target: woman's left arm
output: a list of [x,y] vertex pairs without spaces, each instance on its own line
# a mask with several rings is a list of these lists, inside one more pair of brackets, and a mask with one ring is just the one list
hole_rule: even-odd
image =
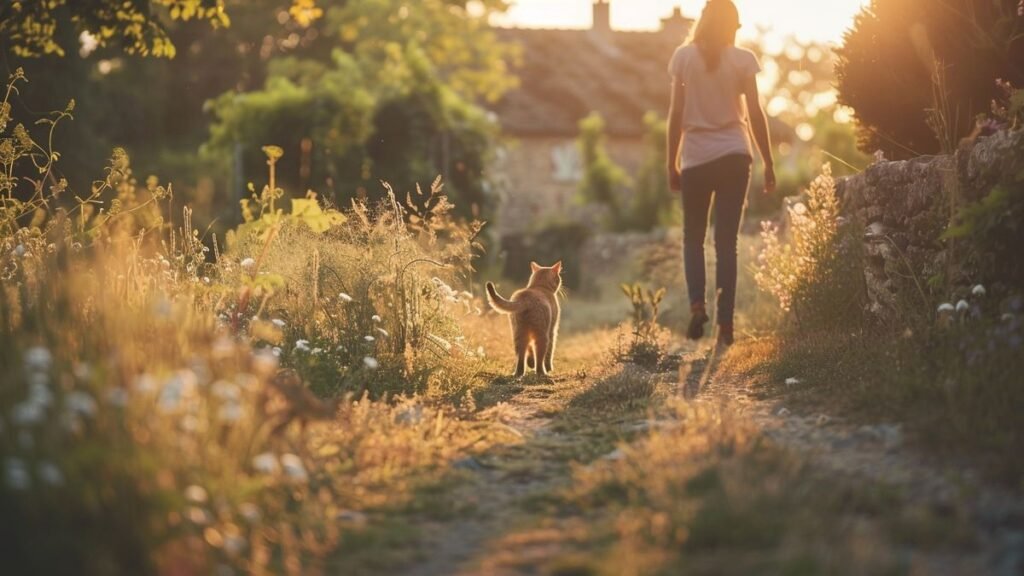
[[765,193],[774,193],[776,185],[776,181],[772,151],[767,119],[761,104],[755,75],[751,75],[743,84],[743,92],[745,96],[750,120],[750,125],[755,142],[763,160],[765,168],[764,178],[765,182]]

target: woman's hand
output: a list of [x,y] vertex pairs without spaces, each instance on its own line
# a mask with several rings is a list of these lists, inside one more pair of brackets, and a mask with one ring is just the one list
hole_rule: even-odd
[[669,189],[674,192],[682,192],[681,179],[681,172],[676,166],[668,166],[668,181]]
[[764,194],[771,194],[775,192],[776,188],[776,177],[773,163],[772,165],[771,163],[765,165],[764,178]]

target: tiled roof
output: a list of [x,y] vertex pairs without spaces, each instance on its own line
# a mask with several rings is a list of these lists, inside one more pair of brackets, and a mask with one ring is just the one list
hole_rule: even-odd
[[643,115],[653,109],[664,116],[669,102],[668,62],[682,37],[665,32],[633,32],[613,31],[509,28],[497,31],[502,40],[520,45],[522,52],[521,66],[514,69],[520,80],[520,87],[510,92],[493,107],[500,120],[505,133],[514,136],[534,135],[574,137],[578,135],[578,122],[592,111],[599,112],[606,122],[608,134],[619,136],[641,136],[644,132]]

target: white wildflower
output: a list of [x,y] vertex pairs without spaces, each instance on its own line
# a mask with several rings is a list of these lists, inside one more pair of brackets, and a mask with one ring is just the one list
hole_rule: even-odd
[[390,336],[389,332],[382,328],[378,327],[374,329],[379,335],[385,338],[387,338]]
[[952,314],[956,309],[953,304],[949,303],[943,303],[938,307],[937,311],[940,315],[945,314]]
[[280,348],[276,353],[272,350],[263,349],[256,352],[253,356],[252,363],[253,371],[259,376],[267,378],[273,375],[277,370],[279,366],[279,362],[278,357],[280,353]]
[[58,466],[52,462],[45,461],[39,463],[37,467],[38,476],[44,484],[55,487],[63,486],[65,481],[63,474]]
[[274,356],[279,358],[282,354],[282,348],[276,346],[271,349],[271,351]]
[[261,519],[262,515],[259,507],[254,504],[245,502],[239,505],[238,510],[241,517],[252,523],[258,522]]
[[968,311],[970,307],[969,303],[965,300],[960,300],[956,306],[956,311],[959,313],[963,313]]
[[29,387],[29,393],[27,399],[28,402],[40,405],[43,408],[48,408],[52,403],[54,397],[50,387],[46,381],[45,374],[43,379],[30,382]]
[[205,503],[208,499],[208,493],[203,487],[194,484],[186,487],[184,494],[188,501],[199,504]]
[[982,297],[986,296],[987,292],[984,286],[980,284],[977,285],[972,288],[972,295],[978,297]]
[[213,396],[223,401],[237,401],[240,397],[240,388],[235,384],[225,380],[218,380],[212,384],[210,389]]
[[296,341],[294,351],[299,352],[310,352],[309,341],[303,339],[299,339],[301,340]]
[[350,303],[354,301],[354,300],[351,296],[346,293],[340,293],[338,297],[343,303]]
[[48,371],[52,362],[52,354],[46,347],[36,346],[25,351],[24,356],[24,362],[27,369],[38,371]]
[[310,353],[310,354],[315,356],[319,355],[323,353],[323,349],[318,347],[317,348],[313,348]]
[[378,323],[382,322],[382,318],[378,315],[374,314],[371,318],[372,321]]
[[299,482],[304,482],[308,480],[308,474],[300,457],[294,454],[283,454],[280,459],[281,465],[285,476],[290,479]]
[[97,410],[97,404],[94,398],[89,394],[83,391],[73,391],[66,395],[64,399],[65,407],[70,411],[81,416],[87,417],[91,417],[95,415]]
[[250,257],[242,260],[240,264],[242,268],[248,270],[252,268],[256,265],[256,261]]
[[128,393],[124,388],[118,387],[110,388],[106,393],[106,399],[107,403],[114,407],[121,408],[127,406],[129,398]]
[[11,421],[16,426],[30,426],[38,424],[43,421],[45,414],[45,407],[38,403],[29,401],[25,401],[14,406],[11,412]]
[[374,337],[370,335],[367,335],[363,337],[366,342],[374,342],[375,340],[375,338]]
[[483,358],[486,356],[484,347],[479,345],[476,351],[476,355],[481,358]]
[[241,404],[235,401],[224,403],[218,410],[218,421],[226,423],[235,423],[241,420],[243,416],[243,410]]
[[363,363],[366,368],[370,370],[375,370],[379,368],[379,362],[377,359],[370,357],[364,357]]
[[209,285],[211,282],[210,278],[205,276],[202,278],[202,282],[205,284]]
[[257,455],[253,458],[252,465],[257,472],[264,474],[276,474],[279,470],[279,465],[278,460],[275,454],[268,452]]
[[286,325],[285,321],[281,319],[276,319],[276,318],[272,320],[272,322],[276,327],[280,328],[284,328]]
[[5,480],[8,487],[14,490],[20,491],[27,490],[31,484],[31,479],[27,465],[23,460],[15,458],[10,458],[5,461]]
[[792,209],[793,213],[799,216],[802,216],[806,214],[808,210],[805,204],[801,202],[798,202],[793,205]]

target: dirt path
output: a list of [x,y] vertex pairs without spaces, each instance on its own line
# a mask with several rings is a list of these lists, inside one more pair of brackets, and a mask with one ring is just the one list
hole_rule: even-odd
[[[912,574],[1024,574],[1024,500],[984,484],[975,474],[928,460],[915,451],[899,425],[858,425],[824,414],[792,414],[782,398],[765,394],[766,383],[719,374],[709,377],[708,350],[682,349],[684,371],[654,375],[610,361],[615,334],[606,332],[574,336],[564,343],[559,376],[551,380],[497,381],[497,395],[478,416],[507,425],[519,440],[453,463],[454,482],[442,488],[443,500],[461,504],[404,516],[400,521],[412,534],[401,544],[404,560],[384,569],[339,565],[334,574],[400,574],[414,576],[527,574],[548,573],[552,560],[571,551],[584,520],[567,518],[552,522],[549,503],[570,486],[574,467],[620,459],[620,447],[681,423],[664,419],[656,407],[670,397],[687,396],[690,402],[718,405],[748,421],[785,450],[798,455],[825,478],[898,489],[901,507],[922,508],[931,516],[958,518],[973,529],[974,546],[941,545],[903,551]],[[385,547],[378,554],[395,552]]]

